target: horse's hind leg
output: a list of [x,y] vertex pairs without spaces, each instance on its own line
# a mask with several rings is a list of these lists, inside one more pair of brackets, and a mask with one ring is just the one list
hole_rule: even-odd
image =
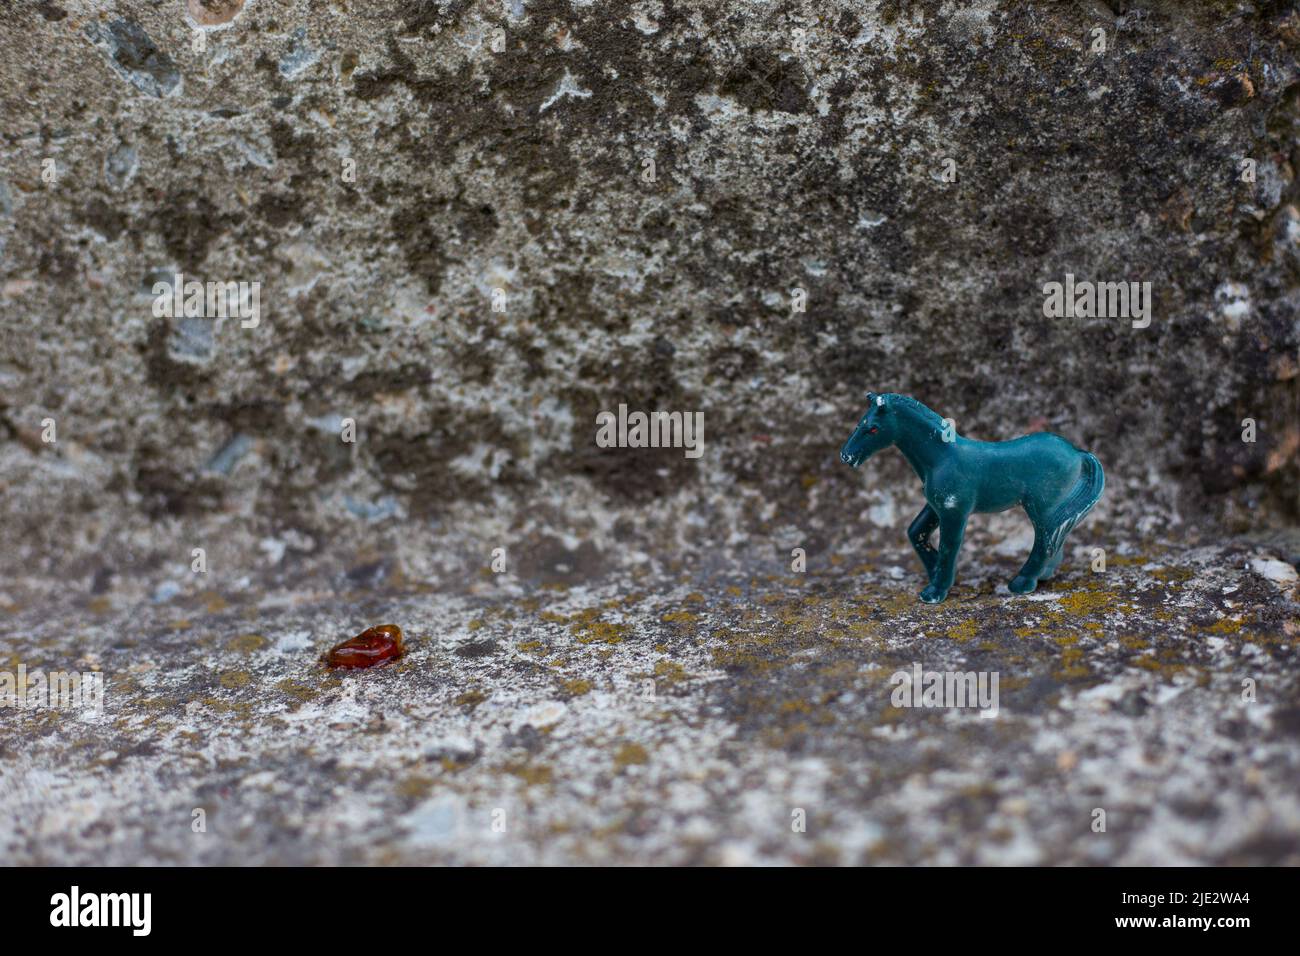
[[1040,578],[1046,576],[1044,573],[1053,556],[1046,553],[1049,529],[1042,528],[1035,521],[1035,540],[1030,555],[1018,574],[1008,585],[1010,591],[1014,593],[1029,593],[1035,589]]
[[1063,544],[1056,551],[1048,560],[1042,572],[1039,576],[1039,581],[1051,579],[1056,572],[1063,559]]

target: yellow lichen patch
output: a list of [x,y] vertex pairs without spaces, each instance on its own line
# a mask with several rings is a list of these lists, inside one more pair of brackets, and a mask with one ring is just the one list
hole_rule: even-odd
[[858,639],[870,639],[878,637],[880,632],[880,625],[873,621],[856,621],[849,624],[846,629],[846,636]]
[[1196,572],[1191,569],[1176,567],[1161,567],[1150,572],[1150,576],[1161,583],[1170,584],[1182,583],[1194,577]]
[[[107,676],[109,686],[116,694],[140,694],[141,688],[138,681],[134,675],[115,673]],[[34,669],[30,663],[28,669]]]
[[887,615],[896,615],[914,608],[918,602],[916,595],[907,591],[897,590],[891,592],[874,603],[874,608]]
[[472,632],[482,629],[485,625],[485,623],[481,618],[477,618],[470,621],[467,626],[468,630]]
[[1112,555],[1108,554],[1106,558],[1107,565],[1113,567],[1131,567],[1143,565],[1147,563],[1151,560],[1148,556],[1139,554],[1137,555],[1122,555],[1116,554]]
[[826,621],[826,615],[819,610],[819,601],[815,598],[808,598],[787,603],[776,612],[776,618],[788,631],[801,632],[818,632]]
[[729,648],[714,648],[711,652],[712,659],[715,664],[722,667],[747,668],[757,670],[768,670],[775,667],[777,663],[760,656],[751,651],[740,648],[727,647]]
[[949,639],[960,641],[968,641],[974,638],[977,634],[979,629],[975,619],[969,619],[947,628],[946,635]]
[[306,701],[318,695],[317,690],[299,682],[287,678],[278,682],[275,686],[288,695],[299,701]]
[[405,798],[419,800],[427,798],[430,794],[434,783],[433,779],[422,775],[412,775],[401,780],[396,787],[398,795]]
[[1095,590],[1079,589],[1064,595],[1059,602],[1059,607],[1063,612],[1076,618],[1116,611],[1132,609],[1121,602],[1120,596],[1113,591],[1099,589]]
[[1244,625],[1245,621],[1239,618],[1224,617],[1215,622],[1215,623],[1204,630],[1208,633],[1218,635],[1239,635]]
[[620,644],[631,629],[625,624],[616,624],[602,620],[597,617],[598,612],[588,609],[570,621],[570,629],[580,644],[591,644],[595,643]]
[[691,623],[699,620],[700,616],[694,613],[683,610],[669,613],[662,616],[661,620],[670,623]]
[[219,677],[219,682],[222,687],[229,689],[237,689],[248,685],[252,680],[252,676],[249,672],[240,670],[224,671]]
[[539,616],[542,621],[549,623],[554,623],[561,624],[566,623],[567,620],[564,616],[549,610],[542,612]]
[[1085,652],[1079,647],[1065,647],[1062,651],[1060,657],[1062,666],[1056,675],[1062,679],[1074,679],[1088,676],[1091,672],[1085,662]]
[[638,744],[629,742],[622,745],[614,755],[614,764],[616,769],[621,770],[629,766],[648,764],[649,756],[645,748]]
[[553,774],[551,767],[544,764],[522,763],[512,763],[504,767],[506,772],[521,779],[528,786],[548,785],[552,782]]
[[517,649],[521,652],[530,654],[543,652],[547,647],[541,640],[528,640],[517,645]]
[[453,703],[457,706],[463,706],[473,709],[486,700],[488,696],[484,691],[476,688],[464,692],[454,698]]
[[667,686],[672,686],[689,678],[688,674],[680,664],[667,660],[660,660],[655,663],[654,674],[657,680]]
[[591,681],[583,679],[569,679],[561,682],[561,687],[567,693],[573,696],[582,696],[590,692],[594,686]]
[[227,645],[229,650],[243,654],[252,654],[269,646],[270,642],[267,638],[259,634],[250,633],[235,637]]

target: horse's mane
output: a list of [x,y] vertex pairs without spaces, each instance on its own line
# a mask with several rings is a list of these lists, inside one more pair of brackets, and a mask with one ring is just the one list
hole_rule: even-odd
[[944,427],[944,419],[937,413],[913,397],[895,393],[890,393],[886,395],[887,402],[894,407],[902,407],[910,409],[918,413],[920,417],[927,421],[928,423],[940,428]]

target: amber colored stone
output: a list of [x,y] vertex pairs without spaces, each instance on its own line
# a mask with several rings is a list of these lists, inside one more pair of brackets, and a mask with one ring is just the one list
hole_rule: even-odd
[[372,627],[330,649],[322,658],[330,668],[354,669],[371,667],[387,663],[404,655],[405,651],[402,632],[399,626],[391,624]]

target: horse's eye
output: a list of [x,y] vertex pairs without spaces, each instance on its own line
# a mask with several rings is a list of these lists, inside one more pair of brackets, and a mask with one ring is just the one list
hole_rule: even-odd
[[878,427],[874,426],[869,429],[869,434],[876,434],[878,431]]

